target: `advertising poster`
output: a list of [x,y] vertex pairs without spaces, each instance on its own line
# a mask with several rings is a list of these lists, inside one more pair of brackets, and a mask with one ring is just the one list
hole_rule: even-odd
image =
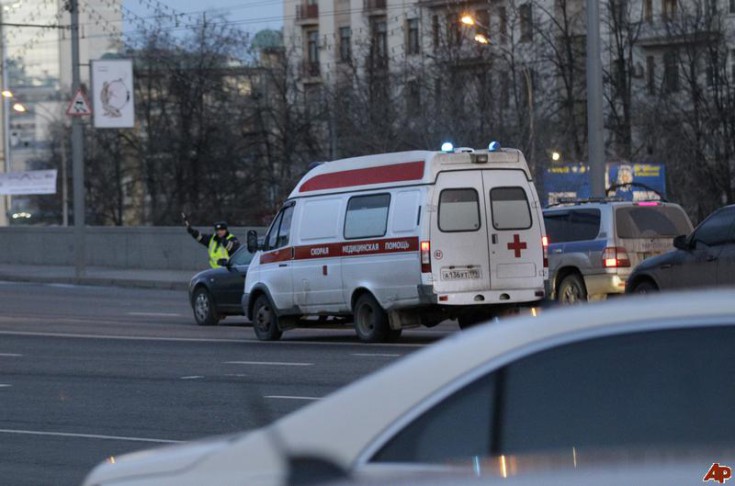
[[0,173],[0,195],[22,195],[45,194],[52,194],[56,193],[57,185],[57,170],[38,170],[31,171],[4,173]]
[[92,92],[93,116],[95,128],[130,128],[134,126],[133,72],[132,60],[93,60],[92,65]]

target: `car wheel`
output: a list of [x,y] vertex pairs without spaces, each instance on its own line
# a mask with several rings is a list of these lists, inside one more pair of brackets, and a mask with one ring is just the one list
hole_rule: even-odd
[[360,340],[364,342],[383,342],[387,340],[389,335],[390,329],[386,313],[372,295],[365,293],[358,298],[354,308],[354,324],[356,332]]
[[192,301],[192,305],[195,319],[198,325],[205,326],[212,326],[217,324],[221,318],[217,312],[212,296],[207,289],[201,287],[194,291]]
[[644,280],[636,285],[633,290],[633,293],[640,294],[654,293],[659,291],[659,290],[655,283],[647,280]]
[[256,300],[253,311],[253,327],[257,338],[262,341],[274,341],[281,338],[282,332],[278,325],[278,319],[266,295],[260,295]]
[[587,301],[587,293],[586,288],[581,276],[577,274],[570,274],[563,279],[560,284],[557,293],[557,301],[565,305],[581,303]]

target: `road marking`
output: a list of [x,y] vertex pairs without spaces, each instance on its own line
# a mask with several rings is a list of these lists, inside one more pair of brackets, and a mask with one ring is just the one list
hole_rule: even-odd
[[352,356],[363,357],[398,357],[402,356],[401,354],[379,353],[352,353]]
[[129,312],[126,314],[131,316],[152,317],[182,317],[182,314],[176,313],[169,313],[149,312]]
[[94,434],[69,433],[57,432],[50,432],[36,431],[22,430],[0,429],[0,433],[8,434],[23,435],[51,436],[56,437],[69,437],[80,438],[99,439],[125,441],[140,442],[165,443],[180,443],[184,441],[161,439],[144,438],[120,436],[114,436]]
[[287,362],[268,362],[246,361],[228,361],[223,364],[235,364],[252,365],[275,366],[313,366],[315,363],[309,363]]
[[321,399],[318,397],[314,397],[292,396],[282,396],[275,395],[271,396],[264,396],[264,398],[271,399],[281,399],[300,400],[317,400]]
[[13,385],[7,384],[0,384],[0,388],[10,387]]
[[24,356],[22,354],[10,353],[0,353],[0,357],[20,357]]
[[203,376],[199,376],[196,375],[192,376],[184,376],[179,379],[186,380],[202,379],[205,377]]

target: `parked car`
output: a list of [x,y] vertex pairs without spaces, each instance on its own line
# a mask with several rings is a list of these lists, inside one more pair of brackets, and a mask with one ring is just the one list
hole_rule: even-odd
[[627,279],[633,268],[641,261],[671,249],[673,236],[691,231],[692,225],[684,210],[678,204],[656,201],[634,202],[607,200],[579,201],[544,209],[544,219],[549,242],[549,296],[560,303],[571,304],[583,301],[603,299],[610,295],[624,293]]
[[517,317],[470,329],[413,354],[259,430],[119,457],[97,467],[86,479],[86,486],[127,485],[277,485],[285,482],[295,462],[308,471],[315,471],[318,461],[305,458],[323,458],[342,469],[365,476],[402,468],[421,469],[457,464],[473,467],[496,458],[558,451],[584,458],[594,451],[612,449],[632,454],[646,447],[709,448],[719,451],[735,442],[735,387],[726,385],[735,373],[735,291],[719,291],[681,296],[663,294],[550,310],[537,317]]
[[711,214],[690,234],[677,236],[673,242],[676,250],[645,261],[635,268],[628,281],[627,291],[633,293],[643,293],[662,290],[729,285],[735,285],[735,204],[720,209]]
[[242,245],[222,267],[202,271],[193,276],[189,285],[189,296],[196,322],[200,325],[207,326],[215,325],[227,315],[243,315],[241,304],[245,277],[253,255]]

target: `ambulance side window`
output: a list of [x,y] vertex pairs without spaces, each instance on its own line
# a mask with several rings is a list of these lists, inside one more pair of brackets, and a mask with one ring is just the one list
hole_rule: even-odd
[[494,228],[500,230],[518,230],[529,229],[532,225],[532,220],[530,208],[524,189],[520,187],[498,187],[491,189],[490,194],[492,216]]
[[266,238],[266,245],[265,250],[268,250],[276,248],[276,241],[278,236],[278,232],[282,218],[284,212],[280,212],[274,221]]
[[266,238],[266,242],[267,244],[265,250],[271,250],[281,248],[288,245],[294,206],[291,205],[283,209],[282,209],[274,221]]
[[479,199],[477,191],[472,188],[462,188],[460,189],[445,189],[441,191],[440,196],[438,214],[438,221],[439,229],[443,232],[452,232],[475,231],[479,230],[481,226],[480,219],[480,214]]
[[345,220],[344,237],[348,239],[376,237],[386,235],[388,216],[388,211],[390,203],[390,194],[373,194],[364,196],[355,196],[349,199]]

